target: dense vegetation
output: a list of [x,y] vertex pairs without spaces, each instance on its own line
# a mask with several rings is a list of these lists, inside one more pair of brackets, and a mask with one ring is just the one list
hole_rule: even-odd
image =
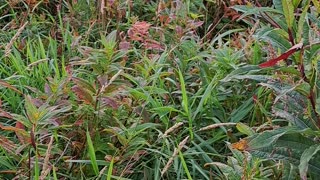
[[0,179],[241,179],[316,179],[320,172],[320,130],[320,4],[318,0],[259,0],[255,1],[235,0],[231,1],[215,0],[107,0],[0,0]]

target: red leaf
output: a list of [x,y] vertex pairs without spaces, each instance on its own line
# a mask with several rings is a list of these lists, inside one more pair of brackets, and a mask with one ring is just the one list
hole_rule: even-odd
[[4,118],[12,119],[13,117],[11,114],[0,109],[0,117],[6,117]]
[[131,40],[136,41],[140,41],[142,42],[146,37],[147,39],[149,29],[151,25],[151,24],[148,23],[144,21],[140,22],[139,21],[132,25],[132,26],[128,31],[128,35]]
[[15,153],[15,149],[17,148],[14,142],[10,141],[10,140],[6,138],[8,137],[3,136],[0,135],[0,146],[7,151],[13,153]]
[[75,85],[75,86],[72,87],[72,91],[77,95],[78,99],[82,101],[86,104],[92,104],[93,106],[94,102],[94,99],[92,95],[93,94],[91,94],[86,90],[80,86]]
[[17,136],[19,141],[20,141],[21,144],[27,144],[31,142],[30,136],[29,138],[27,135],[25,129],[25,127],[21,122],[17,121],[15,127],[15,128],[23,130],[21,131],[15,131],[16,136]]
[[164,51],[164,49],[159,42],[156,42],[158,41],[148,39],[148,40],[145,41],[144,44],[143,44],[146,49],[153,49],[157,50]]
[[259,64],[259,67],[262,68],[270,67],[276,65],[279,61],[287,59],[288,57],[300,49],[303,45],[303,43],[299,43],[295,45],[290,48],[289,50],[282,54],[278,57],[270,60],[261,64]]
[[16,123],[15,127],[9,126],[4,126],[0,124],[0,128],[3,130],[8,131],[14,131],[17,136],[19,140],[22,144],[27,144],[31,142],[30,137],[31,136],[29,136],[27,131],[25,131],[25,129],[24,125],[20,122],[16,122]]

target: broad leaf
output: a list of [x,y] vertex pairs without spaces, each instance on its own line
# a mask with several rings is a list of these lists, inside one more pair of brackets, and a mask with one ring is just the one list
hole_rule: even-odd
[[307,178],[308,164],[311,159],[320,149],[320,145],[316,144],[317,145],[314,145],[304,151],[301,157],[299,168],[300,176],[303,180],[306,180]]

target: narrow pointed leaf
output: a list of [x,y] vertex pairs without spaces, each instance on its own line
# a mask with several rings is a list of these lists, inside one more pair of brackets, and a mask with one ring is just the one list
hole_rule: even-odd
[[297,44],[290,48],[289,50],[282,54],[278,57],[270,60],[261,64],[259,64],[259,67],[262,68],[270,67],[276,65],[279,61],[287,59],[288,57],[300,49],[303,45],[304,44],[300,43],[298,44]]
[[294,7],[292,3],[292,0],[282,0],[282,3],[284,15],[289,29],[292,29],[293,24],[294,20]]
[[89,154],[92,166],[95,174],[98,175],[99,173],[98,164],[97,164],[95,152],[93,144],[90,136],[89,131],[87,131],[86,134],[87,139],[88,147]]

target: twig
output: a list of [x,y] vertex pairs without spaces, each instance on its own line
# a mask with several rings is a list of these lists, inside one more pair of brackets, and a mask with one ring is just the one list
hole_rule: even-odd
[[187,142],[189,138],[189,136],[187,136],[184,140],[179,143],[178,147],[174,149],[174,151],[172,155],[165,166],[161,172],[161,178],[167,170],[168,170],[172,163],[174,159],[177,155],[178,153]]
[[234,126],[238,124],[236,123],[216,123],[218,124],[214,124],[201,128],[199,131],[209,130],[212,129],[222,126]]
[[10,41],[5,47],[5,57],[9,56],[10,52],[11,52],[11,48],[14,42],[19,36],[21,34],[25,27],[28,23],[28,21],[24,23],[24,25],[19,28],[17,32]]

